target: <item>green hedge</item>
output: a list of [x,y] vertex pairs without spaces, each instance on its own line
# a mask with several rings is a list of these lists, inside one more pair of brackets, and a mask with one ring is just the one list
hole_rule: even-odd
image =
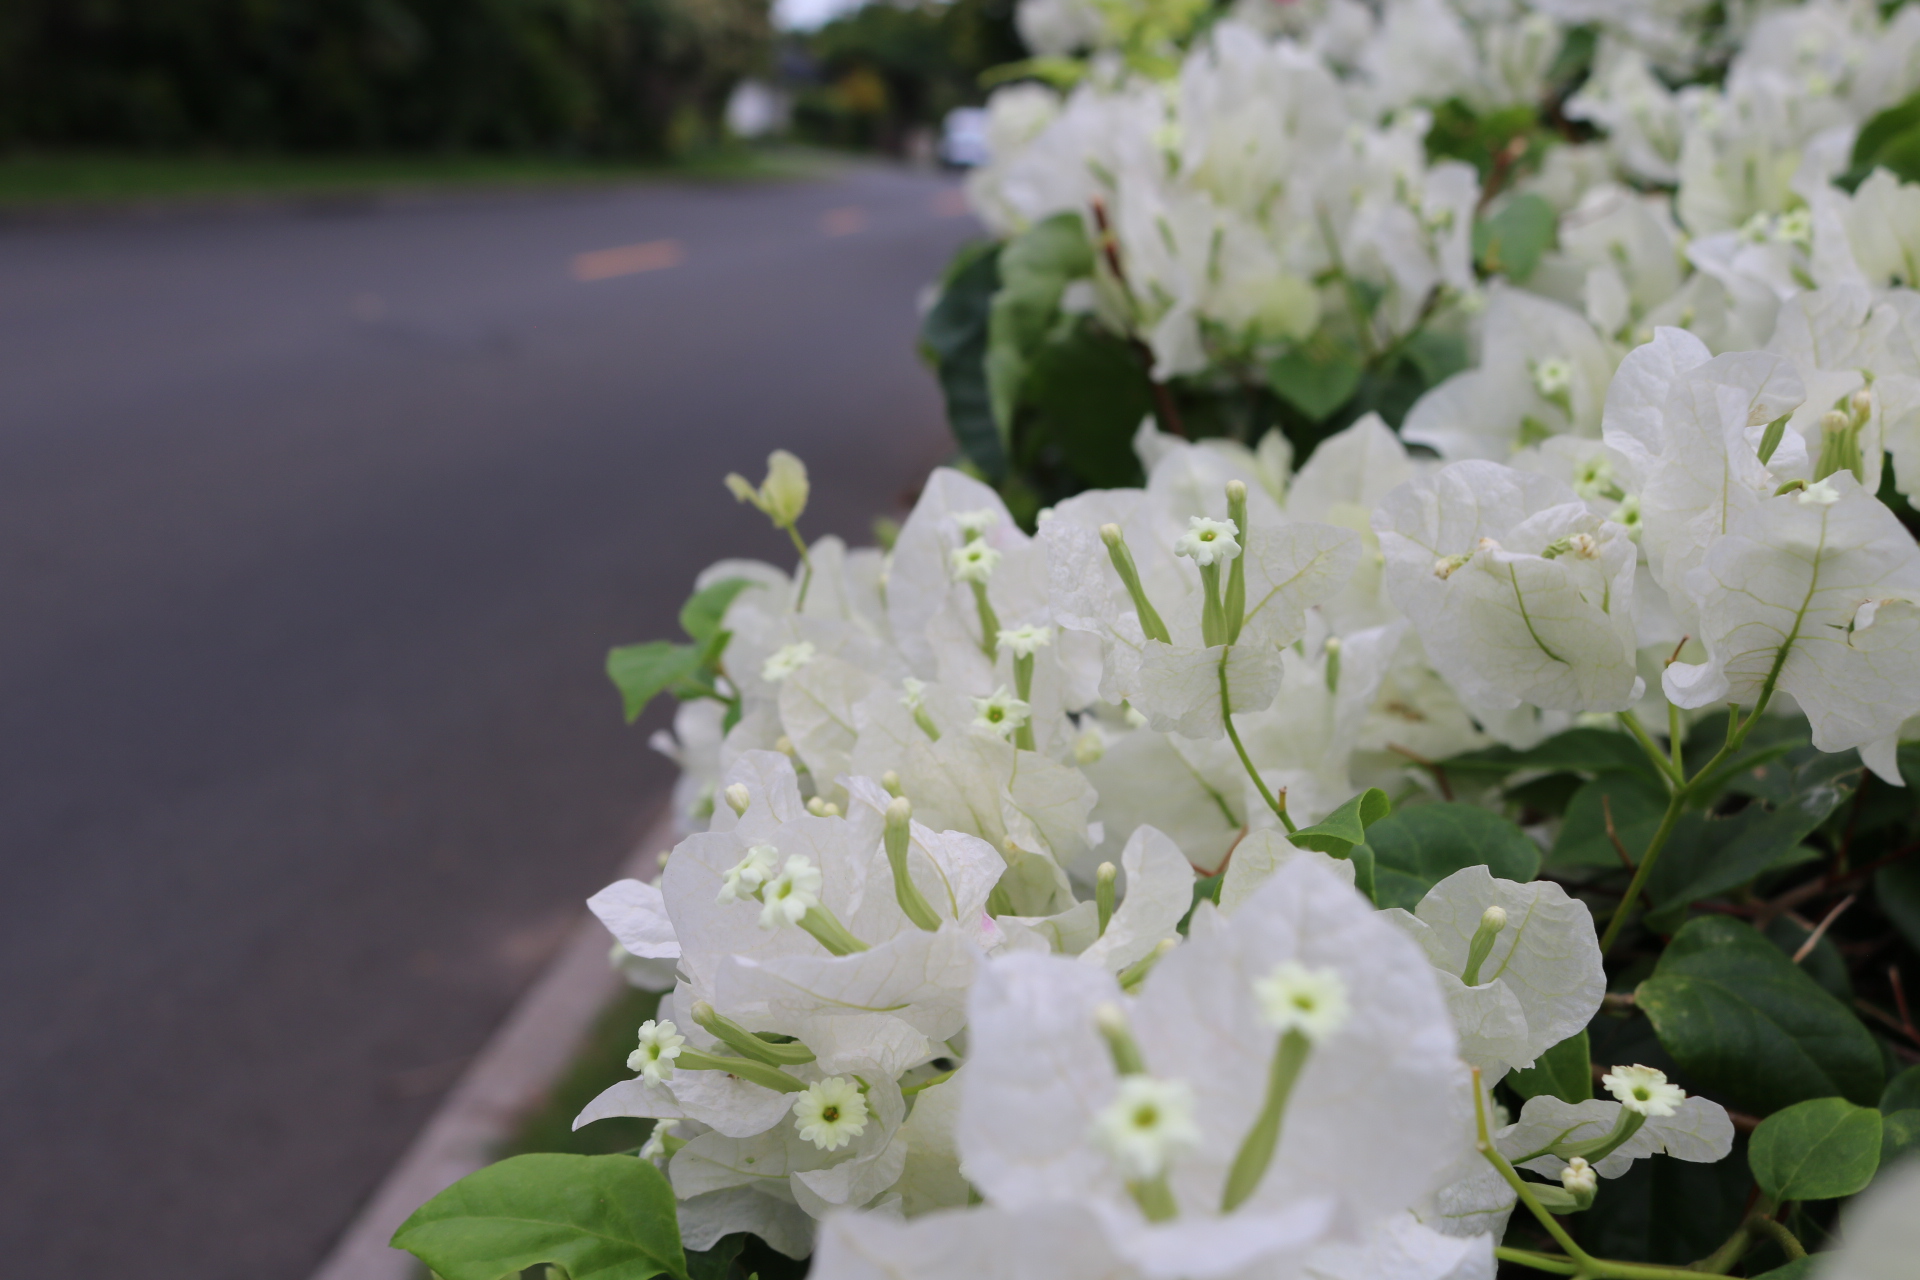
[[656,152],[715,117],[732,80],[764,63],[769,43],[768,0],[14,0],[0,9],[0,146],[368,150],[560,149],[590,152]]

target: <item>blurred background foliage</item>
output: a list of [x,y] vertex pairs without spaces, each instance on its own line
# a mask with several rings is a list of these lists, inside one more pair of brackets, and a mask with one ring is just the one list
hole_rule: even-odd
[[545,152],[579,156],[667,157],[721,142],[728,93],[745,77],[773,81],[793,97],[795,135],[800,141],[905,154],[919,148],[949,108],[981,101],[980,72],[1021,56],[1011,0],[913,0],[860,7],[810,32],[775,32],[769,0],[13,0],[0,7],[0,152],[403,153]]
[[768,64],[772,38],[768,0],[12,0],[0,9],[0,147],[358,151],[560,150],[590,154],[664,154],[713,129],[732,84]]
[[898,154],[913,150],[916,132],[925,137],[953,107],[981,103],[980,73],[1025,56],[1013,22],[1014,0],[954,0],[922,3],[871,3],[834,19],[813,33],[793,36],[782,65],[787,79],[798,85],[794,125],[800,137],[825,145],[876,149]]

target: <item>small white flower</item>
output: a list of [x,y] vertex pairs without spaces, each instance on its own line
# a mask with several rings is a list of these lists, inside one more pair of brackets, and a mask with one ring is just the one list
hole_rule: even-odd
[[1813,226],[1812,211],[1805,207],[1801,207],[1781,215],[1775,222],[1772,229],[1773,238],[1778,242],[1793,244],[1805,248],[1811,245]]
[[1005,686],[1001,686],[990,697],[971,697],[976,712],[973,727],[1007,739],[1030,719],[1031,708],[1027,702],[1014,696]]
[[792,1108],[795,1126],[800,1136],[825,1151],[838,1150],[864,1132],[868,1116],[868,1106],[856,1083],[847,1077],[834,1076],[814,1083],[795,1098]]
[[672,1076],[674,1060],[683,1052],[685,1037],[678,1035],[674,1022],[647,1020],[638,1029],[638,1047],[627,1057],[627,1069],[639,1072],[648,1082],[661,1083]]
[[718,903],[725,904],[753,896],[774,875],[778,865],[778,849],[769,845],[757,845],[749,848],[742,860],[725,873],[722,887],[716,899]]
[[1002,558],[1001,553],[976,540],[956,549],[950,553],[950,567],[954,580],[962,582],[986,584]]
[[667,1156],[666,1139],[677,1127],[679,1121],[669,1120],[657,1121],[647,1140],[638,1153],[640,1159],[657,1161]]
[[1594,1193],[1597,1189],[1598,1176],[1590,1164],[1583,1158],[1574,1156],[1560,1173],[1562,1185],[1568,1191],[1577,1195]]
[[1672,1116],[1687,1096],[1681,1088],[1668,1082],[1663,1072],[1641,1065],[1615,1067],[1613,1072],[1603,1076],[1602,1084],[1627,1109],[1651,1118]]
[[1027,625],[1011,629],[1001,629],[997,635],[997,645],[1018,657],[1031,657],[1037,649],[1049,645],[1054,637],[1052,627]]
[[823,881],[822,874],[809,858],[801,855],[789,856],[779,874],[766,883],[762,893],[763,908],[760,918],[761,927],[771,930],[798,923],[812,907],[819,905],[819,894]]
[[1317,1043],[1336,1032],[1349,1019],[1350,1007],[1344,981],[1332,968],[1313,969],[1294,961],[1283,961],[1266,977],[1255,981],[1254,988],[1265,1021],[1278,1031],[1300,1030],[1310,1041]]
[[1240,554],[1241,547],[1237,539],[1239,530],[1232,520],[1216,520],[1199,516],[1189,517],[1189,530],[1174,543],[1175,555],[1191,557],[1198,565],[1207,566],[1230,559]]
[[981,538],[1001,521],[1000,511],[990,508],[982,508],[972,511],[957,513],[953,517],[957,526],[966,540],[970,542]]
[[1545,400],[1556,401],[1570,395],[1573,383],[1573,365],[1567,360],[1558,356],[1539,361],[1533,368],[1533,381],[1537,392]]
[[816,655],[815,646],[809,642],[802,641],[784,646],[768,657],[763,665],[761,674],[763,679],[771,683],[777,683],[810,663]]
[[1838,502],[1840,497],[1839,493],[1827,480],[1823,479],[1806,486],[1796,494],[1796,500],[1800,505],[1807,506],[1817,505],[1830,506]]
[[1105,736],[1097,726],[1090,726],[1076,736],[1073,746],[1074,761],[1077,766],[1083,767],[1097,763],[1104,757],[1107,746]]
[[911,710],[919,710],[923,705],[926,686],[924,681],[909,676],[902,679],[901,685],[903,692],[900,700],[902,705]]
[[1193,1117],[1195,1103],[1192,1088],[1182,1080],[1162,1080],[1143,1075],[1122,1076],[1116,1098],[1097,1115],[1094,1125],[1095,1136],[1131,1179],[1148,1179],[1162,1174],[1175,1156],[1198,1145],[1201,1135]]

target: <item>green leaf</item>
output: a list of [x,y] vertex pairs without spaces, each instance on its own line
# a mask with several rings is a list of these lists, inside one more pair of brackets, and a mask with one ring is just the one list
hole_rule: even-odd
[[1391,803],[1385,792],[1377,788],[1371,788],[1346,802],[1320,822],[1292,833],[1288,838],[1295,846],[1318,851],[1342,858],[1347,857],[1352,847],[1365,841],[1367,828],[1390,814]]
[[1093,254],[1078,212],[1058,213],[1009,241],[1001,252],[998,265],[1000,286],[990,303],[986,371],[992,409],[1003,444],[1010,440],[1016,407],[1034,355],[1057,322],[1061,295],[1070,281],[1088,276],[1093,270]]
[[986,370],[989,318],[992,299],[999,287],[998,244],[963,248],[941,294],[922,324],[921,337],[933,360],[945,400],[949,425],[963,454],[989,479],[997,482],[1007,471],[1007,453],[991,407]]
[[1628,734],[1595,728],[1577,728],[1557,734],[1526,750],[1497,746],[1458,755],[1438,763],[1447,771],[1502,776],[1521,770],[1576,771],[1592,775],[1619,772],[1638,774],[1658,785],[1660,778],[1640,746]]
[[1885,1168],[1903,1159],[1920,1147],[1920,1109],[1908,1108],[1884,1114],[1880,1155],[1880,1167]]
[[723,1237],[708,1250],[687,1253],[686,1258],[689,1280],[731,1280],[740,1273],[735,1264],[749,1238],[745,1233],[735,1233]]
[[1766,871],[1785,868],[1818,856],[1800,843],[1830,814],[1837,801],[1830,790],[1775,809],[1756,801],[1728,819],[1689,814],[1676,829],[1667,851],[1648,877],[1647,890],[1658,906],[1646,919],[1647,926],[1662,933],[1678,926],[1691,903],[1745,884]]
[[626,722],[633,723],[654,697],[671,686],[695,675],[702,666],[702,651],[699,647],[663,641],[612,648],[607,657],[607,674],[623,695]]
[[1737,1135],[1733,1151],[1727,1159],[1711,1163],[1692,1163],[1661,1154],[1637,1161],[1621,1177],[1605,1180],[1593,1208],[1571,1223],[1577,1239],[1588,1251],[1603,1257],[1677,1265],[1706,1256],[1727,1238],[1743,1218],[1752,1185],[1745,1158],[1745,1138]]
[[705,648],[717,637],[726,611],[732,602],[741,592],[758,584],[744,578],[728,578],[714,583],[700,590],[687,600],[680,612],[679,621],[684,632]]
[[1764,1119],[1751,1136],[1748,1161],[1761,1191],[1777,1202],[1835,1199],[1854,1194],[1869,1184],[1879,1163],[1882,1138],[1882,1117],[1877,1110],[1855,1105],[1837,1096],[1800,1102]]
[[1531,276],[1542,254],[1555,243],[1558,217],[1551,204],[1538,195],[1526,194],[1513,198],[1491,217],[1478,220],[1473,228],[1473,247],[1477,262],[1487,275],[1502,274],[1515,283],[1523,283]]
[[1907,1109],[1920,1108],[1920,1066],[1911,1066],[1896,1074],[1888,1083],[1879,1101],[1879,1108],[1884,1115]]
[[1152,391],[1144,368],[1126,344],[1087,320],[1048,340],[1034,355],[1023,389],[1023,399],[1035,412],[1035,437],[1058,447],[1068,465],[1091,487],[1118,487],[1140,483],[1139,461],[1132,448],[1132,436],[1144,417],[1153,411]]
[[1875,874],[1874,885],[1877,905],[1899,930],[1910,944],[1920,948],[1920,859],[1910,858],[1880,868]]
[[1651,976],[1637,988],[1636,1005],[1649,1016],[1661,1042],[1694,1086],[1712,1092],[1743,1109],[1764,1115],[1809,1098],[1840,1096],[1866,1106],[1878,1101],[1884,1081],[1881,1057],[1872,1037],[1856,1017],[1749,925],[1722,916],[1692,919],[1671,941]]
[[1529,1068],[1517,1069],[1509,1073],[1504,1082],[1523,1098],[1547,1095],[1576,1104],[1594,1097],[1588,1033],[1583,1031],[1551,1047]]
[[1753,1280],[1811,1280],[1816,1263],[1820,1261],[1819,1256],[1812,1255],[1792,1260],[1783,1265],[1760,1274]]
[[1605,818],[1610,811],[1618,839],[1631,857],[1637,860],[1648,846],[1662,820],[1668,800],[1665,791],[1642,776],[1628,773],[1608,773],[1585,783],[1569,803],[1548,863],[1554,867],[1622,868],[1619,854],[1607,833]]
[[1870,118],[1861,128],[1856,138],[1849,170],[1836,181],[1852,191],[1877,167],[1886,167],[1901,181],[1920,181],[1920,92]]
[[1518,882],[1531,881],[1539,870],[1539,847],[1509,820],[1476,806],[1459,802],[1407,807],[1375,823],[1367,832],[1366,844],[1375,858],[1375,897],[1378,906],[1413,908],[1434,884],[1466,866],[1485,865],[1497,877]]
[[444,1280],[497,1280],[542,1263],[558,1266],[573,1280],[645,1280],[656,1275],[687,1276],[687,1264],[679,1236],[675,1199],[667,1180],[651,1162],[622,1155],[588,1156],[549,1153],[518,1156],[482,1169],[448,1188],[414,1213],[393,1236],[392,1246],[412,1253]]
[[[1822,935],[1813,947],[1799,963],[1801,968],[1825,990],[1844,1003],[1850,1003],[1854,996],[1846,962],[1830,935]],[[1812,929],[1790,915],[1783,914],[1770,921],[1764,931],[1769,940],[1791,959],[1812,935]]]
[[1324,421],[1351,398],[1359,384],[1363,366],[1357,355],[1342,345],[1327,341],[1317,340],[1298,346],[1267,365],[1268,382],[1274,393],[1315,422]]

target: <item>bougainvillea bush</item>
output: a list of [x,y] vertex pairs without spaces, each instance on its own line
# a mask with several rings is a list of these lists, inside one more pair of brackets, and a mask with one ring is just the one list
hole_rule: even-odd
[[632,716],[671,693],[681,839],[652,881],[619,881],[591,900],[631,981],[664,992],[618,1082],[579,1116],[652,1118],[652,1139],[624,1156],[519,1156],[466,1179],[421,1209],[395,1239],[450,1280],[489,1280],[540,1264],[569,1277],[1013,1277],[1046,1280],[1486,1280],[1501,1275],[1911,1277],[1920,1265],[1920,1036],[1906,984],[1920,960],[1920,556],[1906,499],[1920,478],[1920,9],[1566,0],[1192,5],[1029,0],[1020,22],[1035,52],[994,95],[995,159],[970,181],[995,241],[962,255],[926,320],[961,449],[879,549],[805,537],[806,468],[786,452],[726,486],[794,543],[790,567],[730,560],[700,571],[677,640],[615,649],[608,666]]

